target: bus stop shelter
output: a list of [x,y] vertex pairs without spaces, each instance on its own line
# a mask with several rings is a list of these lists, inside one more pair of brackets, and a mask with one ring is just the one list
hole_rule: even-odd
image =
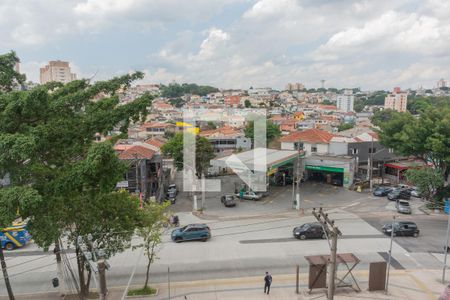
[[[305,256],[305,258],[309,264],[309,279],[308,283],[309,293],[314,289],[319,288],[326,288],[327,286],[326,282],[327,268],[330,263],[331,255],[315,255],[313,256]],[[336,255],[336,268],[338,269],[339,265],[344,265],[347,270],[343,277],[338,278],[336,274],[335,283],[336,281],[335,287],[350,287],[358,292],[361,290],[355,278],[352,273],[353,269],[359,264],[360,260],[352,253],[342,253]],[[344,282],[349,276],[352,282]]]

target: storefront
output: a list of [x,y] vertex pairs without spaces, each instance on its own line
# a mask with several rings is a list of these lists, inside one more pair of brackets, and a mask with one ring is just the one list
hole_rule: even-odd
[[317,155],[305,158],[304,166],[305,172],[305,178],[306,180],[322,182],[339,186],[349,187],[353,183],[354,173],[354,159],[347,156],[337,156]]

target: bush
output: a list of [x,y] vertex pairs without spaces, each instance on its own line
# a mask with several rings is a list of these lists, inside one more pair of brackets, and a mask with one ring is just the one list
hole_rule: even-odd
[[152,295],[156,294],[157,290],[156,289],[151,287],[146,287],[148,288],[141,288],[137,289],[129,290],[127,294],[129,296],[133,296],[148,295]]

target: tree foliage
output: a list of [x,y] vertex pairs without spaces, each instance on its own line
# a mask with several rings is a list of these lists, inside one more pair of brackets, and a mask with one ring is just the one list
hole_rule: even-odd
[[433,200],[437,201],[441,200],[435,198],[437,191],[442,189],[444,186],[444,180],[441,173],[437,170],[432,168],[422,168],[418,169],[410,169],[406,171],[407,180],[417,187],[421,197],[429,201]]
[[352,123],[342,123],[344,124],[340,124],[338,127],[338,131],[340,131],[338,132],[350,129],[354,127],[354,124]]
[[0,92],[7,92],[11,91],[16,84],[21,84],[25,82],[26,78],[24,74],[20,74],[15,71],[15,65],[20,62],[14,51],[9,52],[0,56]]
[[160,88],[162,97],[171,98],[178,98],[186,94],[190,94],[202,96],[206,96],[207,94],[220,91],[216,87],[206,86],[201,85],[184,83],[182,84],[174,83],[167,86],[163,85],[162,84]]
[[[196,158],[196,172],[198,177],[200,178],[202,174],[206,174],[207,169],[210,167],[210,160],[214,158],[214,151],[212,146],[208,139],[201,137],[197,135],[195,138],[196,143],[195,148],[196,146],[195,160]],[[183,164],[183,153],[184,149],[183,140],[183,135],[184,134],[180,132],[175,134],[167,143],[163,145],[161,149],[164,155],[170,156],[174,159],[175,165],[178,170],[182,170],[184,165]],[[185,134],[191,134],[189,133],[184,133]]]
[[[372,121],[376,125],[380,127],[379,133],[382,144],[400,154],[407,156],[414,156],[422,159],[425,163],[430,164],[437,170],[444,180],[448,177],[448,167],[450,163],[450,106],[445,104],[434,107],[427,107],[423,110],[421,110],[418,116],[412,116],[409,112],[403,113],[387,110],[375,113]],[[439,187],[435,194],[443,196],[447,193],[443,187]]]
[[152,202],[148,202],[144,207],[143,212],[144,218],[144,222],[142,226],[137,230],[137,234],[142,238],[142,242],[139,244],[133,247],[134,249],[142,247],[147,258],[146,276],[143,288],[145,291],[148,287],[149,275],[151,264],[155,262],[158,257],[157,256],[158,246],[162,243],[161,237],[164,229],[164,225],[167,224],[167,217],[165,211],[169,204],[167,203],[160,204]]
[[[278,126],[272,122],[267,120],[266,125],[266,138],[267,144],[268,144],[273,140],[281,135],[281,132]],[[245,129],[244,130],[245,136],[254,140],[254,121],[249,121]]]
[[[138,72],[109,80],[92,83],[87,80],[79,80],[64,84],[53,82],[40,86],[28,91],[16,91],[0,93],[0,177],[8,173],[14,188],[27,188],[30,195],[35,195],[33,210],[21,209],[22,217],[30,217],[29,230],[38,246],[47,248],[62,235],[66,234],[69,241],[74,241],[76,237],[91,233],[108,256],[123,250],[127,246],[133,230],[142,222],[138,207],[138,200],[125,193],[115,192],[115,185],[122,177],[126,167],[117,157],[110,142],[94,143],[94,137],[96,133],[104,134],[117,128],[126,133],[129,123],[144,120],[152,99],[149,94],[145,94],[131,103],[119,104],[118,91],[128,88],[133,81],[143,77],[142,73]],[[84,282],[84,259],[77,248],[80,282],[84,296],[88,291],[89,285]],[[0,206],[1,215],[7,207]],[[5,188],[0,190],[5,193],[12,188]]]

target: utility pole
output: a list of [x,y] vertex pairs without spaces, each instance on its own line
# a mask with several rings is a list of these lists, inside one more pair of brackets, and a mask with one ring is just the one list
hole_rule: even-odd
[[170,267],[168,267],[168,298],[169,300],[171,299],[171,295],[170,290],[171,289],[170,286]]
[[63,269],[61,254],[60,243],[59,239],[57,239],[56,238],[55,243],[54,253],[56,257],[57,271],[57,273],[59,281],[59,290],[60,296],[64,296],[65,294],[65,283]]
[[442,282],[444,285],[446,272],[447,266],[447,259],[448,249],[450,230],[450,212],[449,210],[448,216],[447,233],[446,238],[446,242],[444,246],[445,251],[444,256],[443,269],[442,278]]
[[327,213],[324,212],[321,206],[318,212],[313,207],[313,214],[321,225],[328,239],[331,238],[330,253],[331,251],[330,260],[330,264],[329,269],[327,297],[328,300],[333,300],[334,298],[335,285],[335,281],[337,265],[337,241],[338,237],[342,235],[341,231],[334,224],[334,220],[330,220]]
[[201,207],[202,211],[204,210],[205,202],[205,177],[204,173],[202,173],[201,182],[201,186],[202,192]]
[[106,273],[105,271],[107,267],[106,266],[105,261],[102,257],[101,259],[99,259],[97,263],[98,267],[99,279],[100,286],[99,295],[99,299],[102,300],[106,300],[108,292],[106,284]]
[[300,199],[300,195],[299,191],[300,189],[300,185],[301,179],[303,174],[301,174],[301,170],[300,151],[300,141],[298,141],[298,146],[297,152],[298,150],[297,161],[297,172],[296,170],[297,176],[297,180],[296,185],[297,183],[296,198],[295,197],[296,205],[296,209],[300,211],[301,207]]
[[0,261],[6,288],[7,288],[7,292],[10,300],[15,300],[14,296],[9,279],[8,273],[7,272],[7,268],[4,257],[3,248],[0,247]]
[[392,254],[392,248],[394,236],[395,224],[395,216],[394,214],[392,222],[391,235],[390,245],[388,263],[387,269],[386,286],[385,291],[386,295],[388,293],[389,279],[390,269]]
[[371,136],[371,143],[370,160],[369,168],[371,169],[367,170],[370,172],[369,178],[370,192],[372,192],[373,182],[372,175],[373,177],[373,163],[374,147],[373,136]]

